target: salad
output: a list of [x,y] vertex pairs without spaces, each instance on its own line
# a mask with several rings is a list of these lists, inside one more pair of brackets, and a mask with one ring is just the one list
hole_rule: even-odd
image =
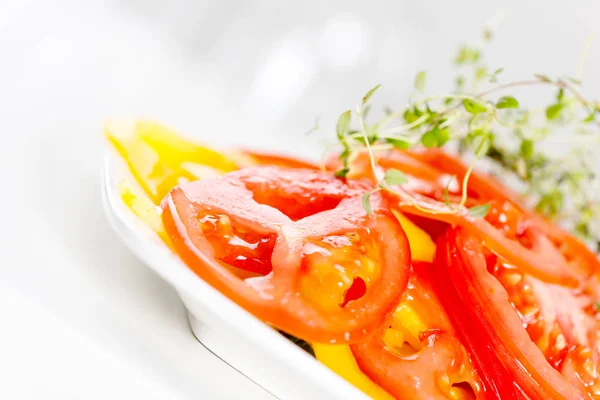
[[[133,178],[121,183],[122,200],[201,278],[262,321],[273,327],[374,399],[600,399],[600,261],[594,247],[598,202],[585,196],[581,186],[598,179],[562,160],[551,160],[538,148],[556,122],[577,121],[577,131],[598,125],[599,104],[581,97],[577,79],[536,76],[531,80],[503,84],[486,91],[468,92],[464,78],[453,93],[437,96],[423,95],[425,74],[420,72],[415,80],[416,95],[399,111],[388,111],[380,121],[368,124],[366,116],[370,100],[379,86],[366,93],[356,110],[341,113],[336,128],[337,148],[327,152],[319,164],[282,155],[240,150],[217,151],[186,140],[161,125],[145,121],[107,125],[106,136],[127,164]],[[543,125],[536,125],[533,114],[510,95],[489,99],[497,91],[525,85],[545,85],[558,89],[552,104],[542,108]],[[475,81],[495,84],[501,71],[483,72],[478,49],[462,47],[456,62],[471,69]],[[569,201],[566,190],[576,194]]]

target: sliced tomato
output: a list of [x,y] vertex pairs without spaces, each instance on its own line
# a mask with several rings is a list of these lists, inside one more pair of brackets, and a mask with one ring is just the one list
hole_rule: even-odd
[[[373,216],[367,215],[360,201],[366,187],[358,182],[343,182],[318,171],[269,167],[242,169],[218,178],[188,183],[174,189],[163,202],[163,222],[177,252],[193,271],[221,292],[262,320],[297,337],[313,342],[348,343],[359,341],[367,337],[385,323],[405,290],[411,272],[409,243],[401,227],[387,207],[386,200],[376,193],[371,197]],[[231,266],[241,266],[235,260],[249,261],[245,267],[258,275],[244,278],[232,272]],[[359,277],[365,285],[364,290],[351,289]],[[349,290],[353,298],[345,298]]]
[[250,158],[251,162],[257,165],[270,166],[275,166],[289,168],[314,169],[318,169],[318,167],[315,163],[297,158],[283,155],[245,149],[240,151],[244,155]]
[[438,287],[443,299],[443,303],[464,337],[478,367],[487,378],[489,386],[493,386],[501,398],[548,398],[583,399],[588,396],[571,383],[549,364],[540,349],[532,342],[519,316],[511,304],[505,289],[495,277],[488,272],[483,246],[478,238],[472,235],[463,228],[452,228],[438,241],[435,265],[439,282]]
[[[464,347],[456,337],[452,326],[430,284],[433,266],[429,263],[417,263],[414,268],[415,272],[410,279],[406,296],[395,313],[391,326],[370,338],[364,343],[350,345],[360,369],[375,382],[397,398],[406,399],[446,399],[451,398],[470,399],[483,396],[481,384],[468,355]],[[416,342],[408,338],[398,339],[403,333],[411,336],[416,333]],[[411,321],[416,317],[420,321]],[[411,310],[408,314],[405,309]]]

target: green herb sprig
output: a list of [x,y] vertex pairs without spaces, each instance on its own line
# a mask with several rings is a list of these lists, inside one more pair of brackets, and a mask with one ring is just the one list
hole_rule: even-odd
[[[475,162],[481,159],[491,161],[492,167],[510,174],[538,211],[573,229],[584,238],[591,241],[600,241],[600,200],[593,197],[592,185],[598,185],[598,180],[591,167],[590,141],[600,139],[600,102],[585,98],[580,91],[582,83],[580,78],[565,77],[551,78],[547,75],[535,74],[532,79],[497,84],[504,69],[499,68],[489,72],[483,61],[483,47],[493,36],[491,30],[485,30],[480,46],[461,46],[454,60],[461,71],[456,80],[454,92],[438,95],[425,95],[427,73],[421,70],[414,79],[415,92],[406,106],[394,111],[389,109],[385,116],[375,123],[366,123],[364,116],[371,98],[380,88],[381,84],[368,91],[355,111],[347,110],[338,118],[337,139],[342,148],[340,155],[342,167],[335,175],[342,178],[348,174],[352,160],[362,151],[368,152],[377,188],[363,196],[364,208],[370,213],[370,197],[373,192],[383,190],[398,196],[401,200],[431,213],[466,213],[477,218],[485,217],[490,208],[489,204],[479,205],[467,211],[465,207],[468,181]],[[446,210],[426,209],[401,187],[407,178],[400,171],[390,170],[382,177],[376,166],[375,153],[395,148],[405,150],[417,147],[449,147],[472,159],[462,184],[460,204],[451,204],[445,191]],[[516,87],[548,86],[556,88],[556,95],[548,105],[532,109],[523,107],[516,97],[506,92]],[[567,131],[571,142],[575,136],[581,139],[582,144],[558,157],[552,157],[543,150],[544,143],[560,131]],[[351,130],[351,120],[354,115],[358,121],[358,129]],[[488,86],[484,91],[478,88],[484,84]]]

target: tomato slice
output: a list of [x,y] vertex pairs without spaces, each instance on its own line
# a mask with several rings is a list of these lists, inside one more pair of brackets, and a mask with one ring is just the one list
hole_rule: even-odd
[[[468,355],[464,347],[456,337],[452,326],[430,284],[433,266],[429,263],[416,263],[405,298],[395,313],[392,324],[389,328],[374,335],[365,342],[351,345],[352,351],[362,371],[375,382],[397,398],[406,399],[423,399],[474,398],[483,394],[481,384]],[[404,329],[407,334],[417,333],[417,343],[405,337],[399,341],[393,336],[403,335],[396,329]],[[415,321],[410,321],[402,307],[407,307],[421,319],[414,327]],[[418,332],[406,332],[413,331],[418,325]]]
[[495,277],[488,272],[481,241],[461,227],[449,229],[446,235],[440,238],[437,245],[436,264],[439,290],[442,294],[444,304],[464,336],[470,351],[479,368],[488,378],[498,376],[493,382],[487,382],[490,386],[494,385],[501,398],[523,398],[523,394],[531,398],[550,398],[583,399],[587,397],[548,363],[540,349],[532,342],[519,316],[510,303],[505,289]]
[[293,157],[282,155],[245,149],[240,152],[249,157],[252,162],[257,165],[270,166],[275,166],[289,168],[314,169],[318,169],[318,166],[313,162]]
[[[194,272],[221,292],[262,320],[293,335],[312,342],[349,343],[362,340],[384,324],[405,290],[411,270],[409,244],[401,227],[388,208],[385,199],[376,193],[371,197],[373,216],[367,215],[360,201],[366,187],[358,182],[343,182],[318,171],[269,167],[257,167],[240,170],[217,178],[188,183],[174,189],[163,202],[163,223],[176,251]],[[229,244],[232,240],[244,248],[245,253],[236,255],[268,264],[266,271],[255,270],[256,276],[243,278],[231,271],[230,257],[237,252]],[[346,300],[345,294],[357,278],[363,279],[366,287],[362,297]],[[331,296],[333,286],[345,288],[333,302]],[[218,232],[219,226],[232,226],[227,236]],[[322,290],[309,290],[320,285]]]

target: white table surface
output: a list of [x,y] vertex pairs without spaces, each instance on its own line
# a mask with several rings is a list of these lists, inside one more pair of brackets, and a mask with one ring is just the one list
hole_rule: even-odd
[[[447,62],[459,41],[478,36],[484,21],[495,13],[491,5],[466,1],[395,2],[391,5],[339,2],[254,2],[150,1],[28,1],[4,0],[0,5],[0,204],[3,209],[0,257],[0,398],[23,399],[269,399],[267,394],[204,349],[190,333],[183,308],[174,291],[135,259],[110,231],[101,207],[99,178],[104,144],[101,133],[102,120],[113,117],[151,117],[217,145],[238,144],[312,154],[321,138],[303,136],[318,114],[331,127],[336,114],[354,105],[366,90],[381,82],[380,104],[397,104],[408,96],[414,74],[421,68],[429,69],[431,86],[447,89],[452,75]],[[573,75],[586,36],[597,29],[598,2],[570,1],[523,2],[504,1],[508,14],[488,57],[492,66],[505,68],[506,79],[528,76],[533,72]],[[600,94],[600,41],[599,35],[586,63],[586,92]]]

